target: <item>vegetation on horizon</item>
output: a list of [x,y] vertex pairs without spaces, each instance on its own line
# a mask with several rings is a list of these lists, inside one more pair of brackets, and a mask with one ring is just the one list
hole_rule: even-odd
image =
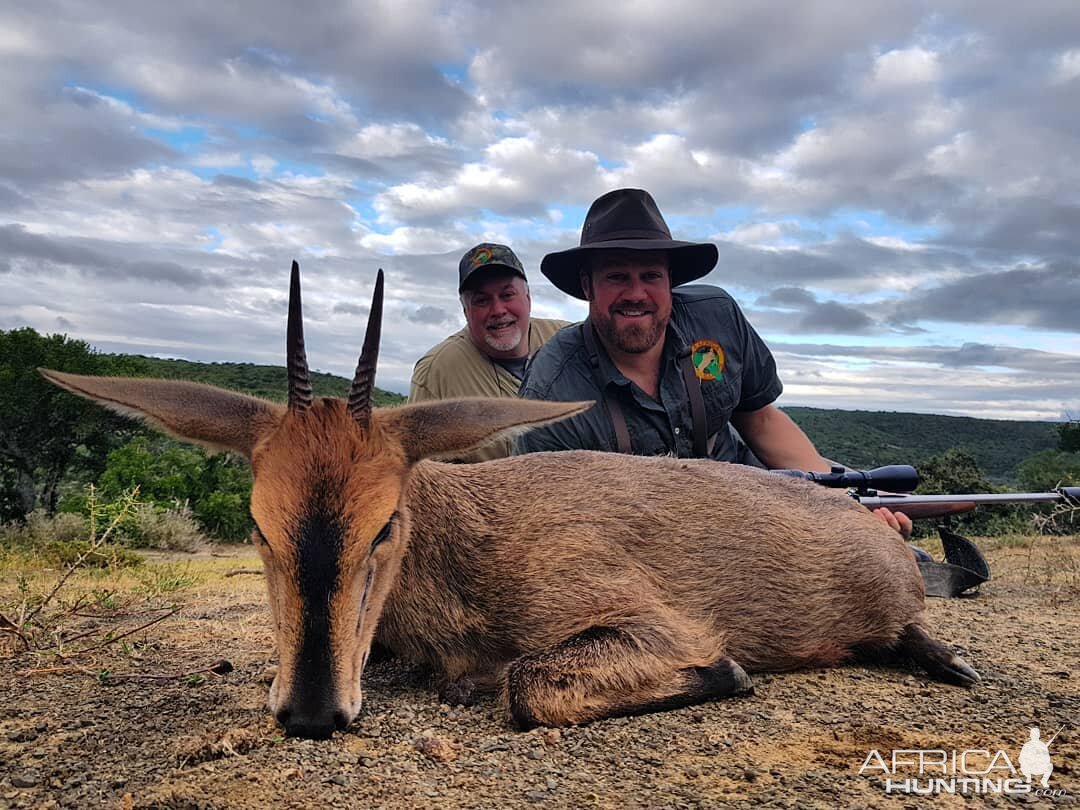
[[[84,342],[57,335],[43,336],[27,328],[0,332],[0,522],[10,524],[0,538],[26,536],[25,528],[52,526],[60,534],[91,515],[85,486],[95,484],[104,502],[117,501],[135,487],[141,492],[141,505],[116,534],[126,546],[174,547],[195,544],[200,533],[222,540],[240,541],[251,531],[247,508],[252,478],[245,462],[228,454],[211,455],[64,392],[41,379],[35,368],[42,366],[80,373],[194,380],[282,401],[287,394],[285,367],[235,363],[207,363],[97,353]],[[1014,422],[916,414],[835,411],[795,407],[785,409],[804,429],[825,456],[854,467],[868,468],[891,463],[914,463],[925,478],[921,492],[999,492],[1004,484],[1042,491],[1063,484],[1080,484],[1080,423]],[[1016,515],[1030,513],[1008,508],[980,511],[962,521],[970,532],[983,533],[1009,526],[1016,531]],[[346,378],[316,373],[311,376],[316,396],[344,396],[350,384]],[[394,405],[405,400],[400,395],[376,389],[376,405]]]

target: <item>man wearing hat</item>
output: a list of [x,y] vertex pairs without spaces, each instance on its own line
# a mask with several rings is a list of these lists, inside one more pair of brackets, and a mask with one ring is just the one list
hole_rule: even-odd
[[[431,349],[416,363],[411,381],[409,402],[475,396],[516,397],[529,358],[567,322],[559,320],[530,318],[531,301],[525,273],[521,262],[508,246],[483,242],[467,251],[459,262],[459,293],[467,326]],[[509,455],[511,447],[509,440],[488,445],[459,460],[482,461]]]
[[[597,198],[588,211],[578,247],[544,256],[540,271],[561,291],[590,303],[588,319],[556,334],[533,358],[519,395],[532,399],[598,401],[598,405],[573,418],[530,430],[519,438],[516,452],[588,449],[648,455],[670,455],[746,463],[763,462],[766,467],[828,472],[830,466],[792,419],[772,404],[783,391],[772,354],[727,292],[714,286],[687,284],[711,272],[719,256],[714,244],[674,241],[653,197],[641,189],[618,189]],[[881,517],[899,531],[910,533],[910,519],[882,510]]]

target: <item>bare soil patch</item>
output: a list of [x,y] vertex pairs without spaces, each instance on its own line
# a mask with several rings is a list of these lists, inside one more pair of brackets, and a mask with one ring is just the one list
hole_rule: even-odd
[[[880,775],[858,774],[871,748],[888,757],[894,749],[1004,749],[1015,760],[1032,724],[1047,736],[1064,725],[1051,750],[1055,769],[1050,785],[1066,795],[1025,799],[1030,806],[1070,806],[1080,794],[1080,537],[984,543],[995,576],[974,599],[929,601],[939,636],[955,645],[985,680],[971,691],[933,683],[920,672],[858,667],[755,677],[756,695],[643,717],[616,719],[576,728],[515,733],[493,699],[465,709],[441,705],[422,670],[394,660],[371,666],[365,674],[365,708],[348,732],[320,742],[284,738],[265,708],[267,667],[273,664],[272,636],[262,577],[226,573],[260,566],[249,546],[198,555],[155,555],[139,580],[178,590],[164,594],[183,609],[130,638],[131,645],[112,644],[68,661],[24,651],[9,635],[0,639],[0,807],[251,808],[268,807],[730,807],[961,807],[972,801],[958,796],[886,796]],[[221,658],[235,668],[226,675],[145,679],[118,676],[174,675],[205,670]],[[134,579],[79,578],[72,588],[140,588]],[[18,598],[15,569],[0,570],[0,601],[8,605]],[[113,622],[90,617],[77,620],[104,633]],[[986,795],[975,800],[987,806],[1005,806],[1014,800]],[[103,683],[96,675],[103,668],[112,676]]]

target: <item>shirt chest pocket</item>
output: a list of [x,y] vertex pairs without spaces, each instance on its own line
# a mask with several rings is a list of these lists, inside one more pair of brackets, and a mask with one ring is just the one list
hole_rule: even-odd
[[701,390],[704,401],[708,428],[707,435],[712,436],[728,423],[738,398],[738,394],[727,374],[722,379],[701,381]]

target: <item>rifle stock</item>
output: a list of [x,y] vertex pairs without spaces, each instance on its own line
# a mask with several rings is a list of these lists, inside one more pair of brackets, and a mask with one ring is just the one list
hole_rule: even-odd
[[890,503],[886,507],[896,512],[901,512],[913,520],[920,519],[942,517],[970,512],[976,508],[976,503],[969,501],[959,501],[943,503],[918,503],[904,504],[901,498],[894,503]]

